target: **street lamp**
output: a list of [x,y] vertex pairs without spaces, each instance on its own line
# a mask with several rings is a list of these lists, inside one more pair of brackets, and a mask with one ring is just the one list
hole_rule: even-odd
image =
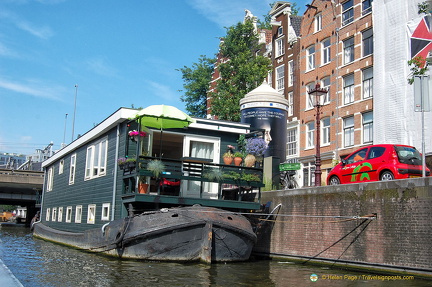
[[320,84],[316,84],[315,89],[312,90],[308,92],[310,97],[311,95],[312,97],[311,99],[313,104],[316,109],[316,153],[315,170],[314,175],[315,173],[315,186],[321,186],[321,173],[322,175],[321,167],[320,144],[320,118],[322,102],[322,96],[326,95],[328,91],[328,90],[324,88],[320,88]]

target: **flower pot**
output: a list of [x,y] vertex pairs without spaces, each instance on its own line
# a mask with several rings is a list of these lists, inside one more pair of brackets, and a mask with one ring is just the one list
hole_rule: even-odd
[[248,167],[253,167],[255,165],[256,159],[254,155],[250,154],[248,154],[245,158],[245,166]]
[[148,191],[149,184],[140,183],[138,186],[139,192],[141,194],[146,194]]
[[234,162],[235,166],[240,166],[242,162],[243,159],[240,157],[234,157]]
[[232,161],[233,163],[233,158],[231,157],[224,157],[223,160],[224,160],[224,164],[229,165],[231,165]]

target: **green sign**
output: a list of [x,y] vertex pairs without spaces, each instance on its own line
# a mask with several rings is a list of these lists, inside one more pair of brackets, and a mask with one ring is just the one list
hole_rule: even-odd
[[300,163],[283,163],[279,165],[279,170],[281,171],[296,170],[300,170]]

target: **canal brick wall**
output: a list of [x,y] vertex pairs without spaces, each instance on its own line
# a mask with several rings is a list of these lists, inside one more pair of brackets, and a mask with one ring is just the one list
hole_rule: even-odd
[[[282,204],[278,217],[271,232],[259,234],[259,240],[255,248],[255,254],[266,255],[273,257],[291,257],[303,260],[313,259],[343,262],[409,269],[432,272],[432,178],[418,178],[418,179],[368,183],[290,190],[268,191],[262,193],[262,203],[272,201],[272,206]],[[344,216],[367,216],[377,213],[376,219],[365,219],[348,218]]]

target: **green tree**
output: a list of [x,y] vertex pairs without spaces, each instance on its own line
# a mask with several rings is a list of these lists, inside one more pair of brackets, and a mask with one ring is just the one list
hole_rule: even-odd
[[223,120],[240,121],[240,107],[239,101],[249,92],[261,84],[267,75],[271,67],[271,63],[270,59],[256,54],[262,48],[258,41],[258,36],[255,32],[251,20],[244,23],[240,23],[227,28],[227,34],[221,43],[220,48],[220,55],[224,60],[218,66],[220,77],[216,83],[216,92],[211,94],[211,108],[212,114]]
[[191,116],[204,118],[206,116],[207,104],[206,105],[207,97],[207,93],[211,79],[214,68],[215,60],[207,57],[205,55],[201,55],[197,63],[193,63],[191,67],[184,66],[184,68],[176,69],[182,73],[182,78],[184,81],[183,87],[184,89],[184,95],[181,96],[181,100],[186,103],[186,109]]
[[[258,18],[257,24],[259,29],[263,29],[272,30],[272,25],[270,24],[271,20],[271,15],[268,14],[268,13],[265,15],[263,15],[263,21],[262,21],[259,19]],[[291,4],[291,14],[294,15],[298,15],[299,11],[299,8],[297,7],[297,3],[293,2]],[[269,6],[272,8],[275,3],[274,1],[273,3],[269,3]]]

